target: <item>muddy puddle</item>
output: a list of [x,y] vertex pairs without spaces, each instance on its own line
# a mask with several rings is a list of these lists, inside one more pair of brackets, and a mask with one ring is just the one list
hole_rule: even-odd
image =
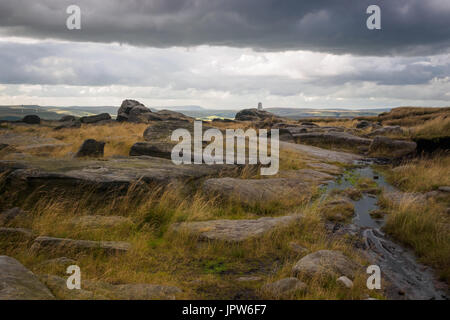
[[[394,242],[382,230],[387,217],[383,215],[374,219],[370,214],[371,210],[380,210],[377,204],[379,195],[364,192],[359,200],[352,200],[355,208],[355,215],[351,224],[344,227],[350,233],[358,233],[363,239],[363,251],[372,264],[380,267],[382,275],[382,285],[389,284],[384,288],[389,299],[416,299],[425,300],[434,299],[438,300],[448,299],[444,291],[438,289],[439,284],[435,279],[432,269],[423,265],[418,262],[411,251]],[[343,190],[354,187],[356,180],[361,179],[375,183],[377,187],[389,192],[396,191],[381,175],[372,169],[373,160],[356,161],[357,168],[351,170],[338,179],[327,184],[325,196],[333,190]]]

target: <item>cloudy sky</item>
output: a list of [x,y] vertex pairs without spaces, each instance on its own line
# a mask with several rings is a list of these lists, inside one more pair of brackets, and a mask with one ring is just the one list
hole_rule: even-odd
[[[425,106],[450,106],[450,0],[204,0],[35,0],[0,0],[0,104],[81,105],[119,105],[124,98],[134,98],[150,106],[199,105],[211,108],[238,108],[254,106],[260,101],[267,107],[339,107],[356,108],[410,105]],[[66,9],[71,3],[81,7],[81,30],[68,30]],[[381,8],[381,30],[368,30],[366,8],[373,3]]]

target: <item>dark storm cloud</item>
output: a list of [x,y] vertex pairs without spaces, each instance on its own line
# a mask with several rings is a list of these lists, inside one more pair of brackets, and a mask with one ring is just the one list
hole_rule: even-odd
[[[448,51],[450,44],[450,0],[310,0],[154,0],[150,1],[122,0],[81,1],[71,0],[42,0],[38,1],[16,0],[2,0],[0,4],[0,31],[3,35],[66,39],[74,41],[111,42],[128,43],[134,45],[159,47],[182,46],[192,46],[204,44],[237,47],[251,47],[257,50],[267,50],[280,51],[288,49],[297,49],[363,55],[428,55]],[[82,10],[82,30],[70,31],[65,28],[66,9],[69,4],[78,4]],[[382,12],[382,30],[371,31],[366,28],[366,8],[372,4],[380,5]]]

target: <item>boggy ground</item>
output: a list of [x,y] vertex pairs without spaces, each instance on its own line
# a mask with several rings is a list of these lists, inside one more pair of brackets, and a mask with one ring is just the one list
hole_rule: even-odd
[[[83,125],[79,128],[54,130],[55,123],[44,121],[41,125],[1,124],[0,135],[5,146],[0,150],[1,164],[0,255],[11,257],[33,272],[36,278],[28,281],[43,284],[50,290],[49,298],[72,299],[342,299],[386,298],[383,290],[369,290],[366,285],[365,267],[370,264],[357,237],[330,233],[330,224],[350,222],[353,210],[346,199],[357,196],[357,190],[323,199],[321,186],[325,181],[336,179],[368,150],[358,154],[327,150],[303,144],[293,136],[281,144],[279,175],[270,178],[258,176],[259,169],[249,166],[174,166],[170,160],[146,156],[129,157],[130,148],[135,142],[144,141],[143,131],[152,123],[109,122]],[[432,205],[425,206],[431,214],[425,215],[401,205],[400,209],[390,204],[387,196],[383,197],[388,216],[386,230],[395,237],[415,249],[421,259],[441,272],[441,277],[448,280],[448,216],[438,211],[449,205],[441,194],[430,198]],[[400,174],[405,180],[398,186],[406,191],[433,191],[450,183],[437,177],[448,171],[448,158],[441,154],[430,160],[413,160],[395,167],[386,166],[379,168],[395,184]],[[84,140],[90,138],[106,142],[104,157],[91,159],[74,159],[73,156]],[[413,166],[423,165],[422,161],[430,161],[442,170],[422,183],[427,187],[413,189]],[[72,291],[65,288],[65,267],[77,264],[82,272],[82,291]],[[31,286],[7,292],[0,290],[1,298],[33,297],[40,286]],[[266,119],[257,123],[256,127],[299,127],[303,130],[305,125],[294,121]],[[255,126],[251,121],[229,123],[211,123],[218,128]],[[222,184],[244,196],[232,196],[218,188],[213,192],[204,186]],[[354,185],[359,190],[371,188],[360,181]],[[260,196],[274,191],[276,196],[267,198]],[[9,264],[0,259],[0,269]],[[16,276],[21,277],[21,269],[16,267]],[[24,285],[11,281],[10,287]],[[335,127],[345,131],[346,125]],[[23,296],[10,294],[20,291]]]

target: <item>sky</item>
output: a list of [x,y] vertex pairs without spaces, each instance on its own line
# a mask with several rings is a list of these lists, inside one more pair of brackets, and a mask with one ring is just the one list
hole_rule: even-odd
[[[450,106],[450,0],[157,0],[139,1],[135,0],[0,0],[0,105],[37,104],[51,106],[119,106],[124,98],[136,99],[150,107],[193,105],[219,109],[238,109],[256,106],[259,101],[266,107],[329,108],[365,108],[407,106]],[[366,25],[368,7],[375,4],[381,8],[381,30],[369,30]],[[69,30],[65,24],[70,15],[66,12],[68,5],[77,5],[81,10],[81,30]]]

